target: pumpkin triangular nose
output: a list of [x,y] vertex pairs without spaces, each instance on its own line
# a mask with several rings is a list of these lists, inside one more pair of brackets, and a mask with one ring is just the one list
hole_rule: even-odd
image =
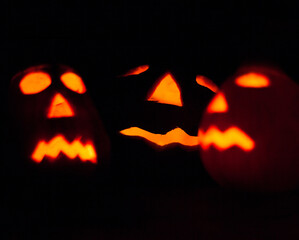
[[70,117],[74,116],[74,113],[70,105],[66,99],[59,93],[57,93],[53,98],[49,109],[47,117],[50,118],[55,118]]
[[219,92],[218,93],[213,99],[212,99],[207,108],[207,112],[210,113],[218,113],[227,112],[228,110],[228,105],[225,97],[223,93]]
[[182,107],[183,103],[181,97],[181,92],[177,83],[174,79],[172,75],[168,72],[160,81],[156,87],[155,88],[152,94],[148,97],[147,101],[152,101],[164,104],[169,104],[178,106]]

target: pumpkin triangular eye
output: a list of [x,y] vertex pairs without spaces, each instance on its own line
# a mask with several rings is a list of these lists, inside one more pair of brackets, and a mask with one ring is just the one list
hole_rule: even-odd
[[147,101],[153,101],[164,104],[169,104],[178,106],[182,107],[183,103],[181,99],[181,93],[180,89],[178,85],[171,74],[167,73],[158,83],[155,87],[151,92],[151,93],[147,99]]
[[223,93],[219,92],[212,100],[208,106],[207,108],[207,112],[210,113],[216,113],[227,112],[228,108],[228,106],[227,102]]

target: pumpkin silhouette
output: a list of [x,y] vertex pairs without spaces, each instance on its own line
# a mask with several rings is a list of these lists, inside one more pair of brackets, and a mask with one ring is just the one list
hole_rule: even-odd
[[298,85],[280,70],[267,66],[258,66],[245,66],[239,69],[235,75],[225,82],[207,107],[202,119],[198,133],[201,157],[205,167],[214,180],[225,186],[252,191],[279,191],[291,189],[298,187],[299,158],[297,149],[299,129],[298,124],[299,116],[297,107],[299,96]]
[[[114,136],[116,149],[113,152],[119,174],[125,174],[130,178],[138,178],[137,182],[141,179],[147,182],[152,182],[181,183],[185,181],[193,181],[197,174],[195,170],[202,168],[201,164],[198,160],[198,154],[197,150],[198,146],[197,129],[201,114],[195,109],[202,108],[202,113],[207,104],[214,94],[207,86],[209,81],[212,85],[217,88],[212,82],[201,76],[196,77],[194,72],[184,72],[182,66],[178,69],[169,67],[144,64],[124,71],[116,76],[114,86],[118,86],[120,90],[118,96],[120,100],[117,105],[118,107],[116,112],[120,112],[115,125],[119,132],[117,136]],[[205,81],[206,87],[203,87]]]
[[14,120],[13,125],[14,133],[19,141],[15,143],[15,147],[19,151],[20,159],[27,159],[22,163],[27,166],[37,166],[41,167],[62,169],[67,172],[73,169],[80,172],[83,165],[92,168],[103,163],[108,158],[109,150],[109,141],[101,121],[84,84],[83,80],[77,72],[68,66],[60,65],[39,65],[27,69],[14,76],[11,83],[11,113]]

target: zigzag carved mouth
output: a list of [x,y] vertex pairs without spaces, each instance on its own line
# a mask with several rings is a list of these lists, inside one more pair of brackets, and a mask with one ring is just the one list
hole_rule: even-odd
[[49,157],[53,159],[57,158],[60,153],[64,153],[68,158],[73,159],[77,157],[83,162],[88,161],[97,164],[97,157],[95,149],[91,141],[84,144],[79,139],[75,139],[74,141],[70,143],[66,140],[64,136],[59,134],[54,137],[48,142],[42,140],[38,142],[36,147],[31,156],[32,160],[39,163],[43,160],[45,156]]
[[219,130],[216,126],[210,126],[206,132],[200,129],[198,135],[199,139],[199,143],[204,150],[208,149],[211,145],[215,146],[218,150],[225,150],[234,146],[237,146],[245,151],[250,151],[255,148],[255,143],[247,134],[237,127],[231,127],[227,129],[227,130],[223,132]]

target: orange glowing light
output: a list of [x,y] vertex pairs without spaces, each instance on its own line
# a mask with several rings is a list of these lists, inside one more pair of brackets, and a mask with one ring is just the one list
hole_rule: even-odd
[[138,75],[148,70],[149,69],[149,65],[142,65],[140,66],[135,68],[128,71],[126,74],[122,75],[124,77],[134,75]]
[[35,72],[27,74],[23,77],[19,84],[20,89],[22,93],[27,95],[30,94],[35,94],[40,92],[47,88],[51,83],[51,78],[47,73],[41,72]]
[[224,93],[219,92],[212,100],[209,104],[207,108],[207,112],[210,113],[218,113],[227,112],[228,110],[228,105],[224,95],[222,94]]
[[153,101],[164,104],[169,104],[178,106],[182,107],[183,105],[181,98],[181,92],[178,85],[171,74],[167,73],[160,81],[156,87],[155,88],[153,92],[147,100],[149,101]]
[[59,93],[57,93],[53,98],[52,102],[49,109],[47,117],[50,118],[55,118],[70,117],[74,116],[74,113],[70,105],[66,99]]
[[240,76],[237,78],[236,78],[235,82],[238,86],[250,88],[264,88],[270,86],[270,80],[265,76],[261,74],[255,73],[251,72],[253,73],[248,73]]
[[71,72],[68,72],[61,75],[61,80],[65,86],[71,90],[80,94],[82,94],[86,92],[86,88],[81,77],[76,74]]
[[245,151],[251,151],[255,146],[255,142],[244,132],[238,128],[236,127],[231,127],[224,132],[222,132],[215,126],[211,126],[205,133],[200,129],[198,133],[199,143],[201,145],[202,149],[206,150],[212,145],[213,145],[219,150],[225,150],[233,146],[237,146],[244,150]]
[[132,128],[125,129],[119,132],[122,134],[128,136],[140,137],[145,139],[157,145],[162,147],[173,143],[177,143],[182,145],[187,146],[193,147],[198,145],[198,137],[196,136],[191,136],[189,135],[181,129],[180,128],[176,128],[170,131],[165,134],[158,134],[152,133],[137,127],[130,127]]
[[219,89],[215,83],[213,81],[206,77],[199,75],[197,75],[196,78],[196,82],[200,85],[205,87],[216,93],[217,91],[218,93]]
[[88,142],[85,144],[81,143],[80,139],[77,139],[70,143],[66,140],[64,136],[58,135],[48,142],[43,141],[39,141],[31,157],[33,161],[39,163],[43,160],[45,156],[47,156],[53,159],[57,158],[57,157],[61,152],[65,154],[68,158],[73,159],[78,156],[82,161],[89,161],[96,164],[97,162],[97,158],[95,149],[92,143]]

